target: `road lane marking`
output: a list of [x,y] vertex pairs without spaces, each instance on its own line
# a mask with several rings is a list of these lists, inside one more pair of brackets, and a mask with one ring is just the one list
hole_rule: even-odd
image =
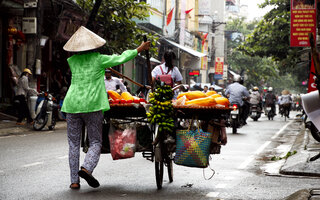
[[[239,169],[245,169],[249,164],[250,163],[254,160],[254,155],[256,155],[260,154],[271,142],[272,141],[266,141],[263,145],[259,147],[254,154],[250,156],[242,163],[240,165],[238,168]],[[274,139],[278,137],[280,133],[281,133],[292,123],[294,122],[292,121],[289,122],[285,125],[276,133],[275,134],[271,139]]]
[[3,139],[13,137],[13,135],[10,135],[6,136],[0,136],[0,139]]
[[239,169],[245,169],[248,165],[250,163],[254,160],[254,156],[253,155],[249,156],[244,162],[242,162],[238,168]]
[[32,163],[21,166],[23,167],[29,167],[43,164],[43,162],[34,162],[36,163]]
[[61,156],[56,158],[62,160],[63,159],[67,159],[68,157],[68,155],[64,155],[66,156]]
[[239,169],[244,169],[254,160],[255,156],[256,155],[260,154],[271,142],[272,141],[266,141],[264,144],[259,147],[260,148],[256,150],[254,154],[254,155],[249,156],[244,162],[242,162],[238,168]]
[[276,133],[275,134],[271,139],[274,139],[278,137],[280,133],[284,131],[290,124],[294,122],[295,121],[291,121],[289,122],[285,125]]
[[261,146],[260,147],[260,148],[256,150],[257,151],[253,154],[257,155],[261,153],[271,142],[272,141],[267,141]]
[[221,189],[226,188],[227,184],[221,183],[219,184],[218,184],[214,187],[216,188],[220,188]]
[[206,196],[206,197],[210,197],[214,198],[218,196],[219,194],[219,192],[209,192]]

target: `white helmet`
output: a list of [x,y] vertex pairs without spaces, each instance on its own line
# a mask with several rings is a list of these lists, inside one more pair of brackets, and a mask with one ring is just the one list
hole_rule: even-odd
[[241,80],[241,76],[239,75],[234,75],[233,80],[233,82],[240,82]]
[[270,86],[268,89],[269,92],[272,92],[273,90],[272,86],[271,88]]

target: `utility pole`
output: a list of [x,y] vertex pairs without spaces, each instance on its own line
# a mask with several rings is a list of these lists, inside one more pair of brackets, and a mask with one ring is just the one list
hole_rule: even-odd
[[162,33],[165,37],[166,33],[165,31],[166,31],[165,27],[166,29],[166,22],[167,8],[167,0],[164,0],[164,4],[163,17],[163,26],[162,27],[163,33]]

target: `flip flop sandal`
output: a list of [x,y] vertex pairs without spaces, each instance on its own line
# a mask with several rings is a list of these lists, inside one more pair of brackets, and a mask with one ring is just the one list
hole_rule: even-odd
[[80,189],[80,184],[78,183],[73,183],[71,184],[70,185],[70,189],[75,189],[73,190],[77,189]]
[[82,178],[86,180],[89,185],[90,186],[94,188],[96,188],[100,186],[99,182],[90,174],[89,174],[83,170],[80,170],[78,173],[78,175]]

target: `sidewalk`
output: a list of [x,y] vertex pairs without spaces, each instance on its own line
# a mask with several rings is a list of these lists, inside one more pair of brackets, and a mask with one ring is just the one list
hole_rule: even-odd
[[[16,125],[16,118],[11,116],[0,113],[0,136],[6,136],[24,133],[26,132],[35,131],[32,126],[27,124],[25,125]],[[66,129],[67,125],[68,124],[64,121],[58,121],[56,124],[55,129]],[[46,131],[49,129],[45,127],[42,131]]]
[[[320,142],[316,141],[312,136],[309,130],[305,130],[304,123],[302,123],[297,120],[296,124],[297,123],[301,123],[301,128],[300,132],[297,137],[290,151],[298,151],[295,155],[289,157],[281,168],[280,170],[280,174],[287,175],[301,176],[312,177],[320,177],[320,159],[312,162],[309,161],[310,158],[316,155],[320,152]],[[320,185],[315,185],[315,188],[309,189],[300,190],[296,192],[284,199],[285,200],[320,200]]]
[[[309,161],[310,158],[316,155],[320,152],[320,142],[317,142],[312,136],[309,130],[306,130],[302,122],[300,132],[295,141],[295,142],[291,148],[290,152],[297,151],[295,155],[289,157],[281,168],[280,170],[280,174],[289,175],[303,176],[307,176],[320,177],[320,159],[312,162]],[[300,123],[299,121],[295,123]]]

